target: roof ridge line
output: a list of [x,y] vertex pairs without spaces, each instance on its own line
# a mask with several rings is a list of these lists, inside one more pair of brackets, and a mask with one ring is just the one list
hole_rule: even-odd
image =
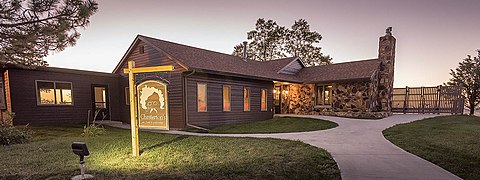
[[[143,37],[153,39],[157,41],[162,41],[168,43],[174,44],[177,45],[191,48],[200,50],[207,51],[215,53],[224,55],[238,58],[243,60],[243,58],[241,57],[230,54],[225,53],[212,50],[201,48],[189,45],[182,44],[166,40],[156,38],[148,36],[142,35],[138,35]],[[249,60],[255,61],[257,60],[250,59],[246,59]]]

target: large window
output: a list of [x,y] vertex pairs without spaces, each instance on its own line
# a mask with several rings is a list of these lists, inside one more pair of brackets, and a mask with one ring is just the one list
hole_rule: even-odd
[[250,111],[250,94],[251,96],[250,88],[244,87],[244,111]]
[[64,82],[42,81],[36,81],[37,93],[37,104],[42,105],[73,105],[72,83],[68,82]]
[[267,111],[267,89],[262,89],[261,92],[261,111]]
[[231,87],[229,86],[223,86],[223,111],[231,111]]
[[319,105],[331,105],[332,101],[332,85],[317,85],[317,91],[316,104]]
[[198,112],[206,112],[207,110],[207,85],[204,83],[197,83],[197,108]]

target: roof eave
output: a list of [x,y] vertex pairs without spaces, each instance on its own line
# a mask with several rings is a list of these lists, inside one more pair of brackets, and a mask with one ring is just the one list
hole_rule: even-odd
[[230,76],[243,78],[259,80],[268,81],[279,81],[293,83],[302,83],[301,81],[297,81],[287,80],[278,78],[274,78],[255,76],[245,75],[241,74],[224,72],[211,70],[203,69],[192,69],[190,70],[195,70],[196,72],[214,74],[226,76]]
[[366,81],[371,82],[371,78],[369,77],[363,77],[361,78],[356,78],[346,79],[332,80],[328,80],[312,81],[305,81],[302,83],[307,84],[314,84],[331,83],[347,83],[351,82]]
[[129,47],[127,51],[122,57],[121,59],[112,72],[112,73],[116,73],[122,66],[126,60],[128,56],[132,53],[133,49],[133,48],[137,43],[139,39],[139,36],[141,35],[137,35],[136,37]]

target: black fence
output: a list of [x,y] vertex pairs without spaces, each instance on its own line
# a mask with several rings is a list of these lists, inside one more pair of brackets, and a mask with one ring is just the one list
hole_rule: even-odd
[[464,108],[464,99],[461,93],[461,87],[453,86],[438,86],[436,87],[417,87],[395,88],[393,93],[392,112],[403,113],[442,113],[463,114]]

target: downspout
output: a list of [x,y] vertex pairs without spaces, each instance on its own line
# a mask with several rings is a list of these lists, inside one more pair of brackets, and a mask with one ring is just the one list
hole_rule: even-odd
[[192,75],[196,73],[195,68],[192,72],[184,76],[183,88],[184,90],[184,100],[185,110],[184,114],[186,125],[187,127],[191,127],[194,128],[208,131],[210,129],[205,128],[190,124],[188,119],[188,91],[187,87],[188,83],[187,81],[187,77]]

